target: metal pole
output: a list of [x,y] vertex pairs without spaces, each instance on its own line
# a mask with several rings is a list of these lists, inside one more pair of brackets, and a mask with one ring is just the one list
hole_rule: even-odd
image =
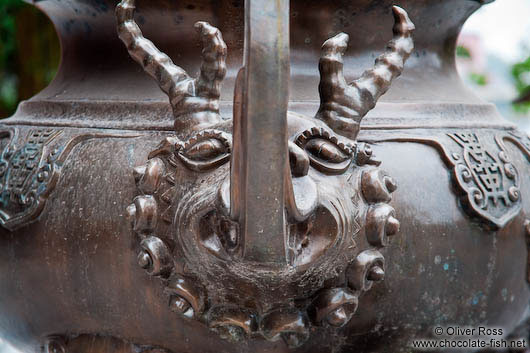
[[245,49],[244,66],[239,75],[236,86],[234,110],[234,147],[232,163],[231,196],[231,212],[233,217],[239,220],[244,246],[244,258],[249,261],[286,264],[286,254],[285,176],[288,170],[287,115],[289,95],[290,58],[289,51],[289,0],[245,0]]

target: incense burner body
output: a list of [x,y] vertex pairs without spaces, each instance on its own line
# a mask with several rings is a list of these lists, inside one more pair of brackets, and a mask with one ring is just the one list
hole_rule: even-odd
[[[239,103],[256,112],[282,106],[260,107],[244,100],[261,77],[252,78],[252,59],[247,65],[247,81],[237,79],[244,56],[245,18],[243,1],[137,1],[135,20],[145,36],[188,73],[211,72],[199,60],[202,48],[193,23],[206,20],[221,30],[227,48],[217,45],[217,55],[224,55],[225,75],[219,96],[204,95],[218,103],[220,119],[204,128],[175,118],[181,103],[174,104],[131,58],[118,37],[114,1],[49,0],[35,3],[54,22],[62,44],[62,63],[56,78],[45,90],[20,105],[16,115],[1,122],[0,207],[0,332],[24,351],[105,352],[409,352],[412,339],[432,339],[434,327],[500,327],[504,338],[526,319],[529,299],[526,237],[530,236],[530,139],[501,118],[493,106],[479,100],[462,85],[455,68],[454,52],[459,31],[465,20],[482,5],[478,2],[404,0],[400,3],[415,24],[414,47],[400,77],[361,122],[360,131],[343,133],[334,122],[319,117],[326,87],[319,73],[322,42],[343,31],[349,35],[349,46],[342,57],[346,82],[359,79],[392,38],[391,1],[290,1],[290,23],[288,105],[284,135],[288,157],[256,158],[242,174],[233,172],[246,157],[274,143],[276,137],[238,134],[237,115]],[[261,180],[260,195],[280,193],[293,196],[285,200],[284,238],[258,236],[260,223],[274,223],[273,200],[251,200],[255,187],[234,195],[235,185],[245,179],[251,185],[278,158],[285,158],[288,177]],[[234,221],[234,215],[245,214],[246,221]],[[201,91],[200,75],[194,89]]]

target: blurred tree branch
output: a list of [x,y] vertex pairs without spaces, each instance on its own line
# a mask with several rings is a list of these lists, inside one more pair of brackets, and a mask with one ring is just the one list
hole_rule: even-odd
[[530,56],[525,61],[515,64],[512,68],[512,75],[515,81],[516,88],[519,93],[519,97],[513,102],[514,108],[517,112],[528,113],[530,112]]

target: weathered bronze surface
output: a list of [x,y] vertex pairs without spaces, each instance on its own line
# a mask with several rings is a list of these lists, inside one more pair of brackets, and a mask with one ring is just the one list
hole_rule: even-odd
[[454,0],[438,1],[404,0],[396,7],[389,1],[275,1],[51,0],[35,2],[52,19],[61,38],[63,60],[57,77],[48,88],[20,106],[16,114],[0,125],[0,250],[0,332],[27,352],[111,353],[266,352],[409,352],[412,338],[433,338],[433,327],[449,325],[502,327],[506,336],[528,336],[530,209],[530,139],[500,118],[494,107],[481,101],[463,87],[454,68],[455,41],[464,20],[484,2]]

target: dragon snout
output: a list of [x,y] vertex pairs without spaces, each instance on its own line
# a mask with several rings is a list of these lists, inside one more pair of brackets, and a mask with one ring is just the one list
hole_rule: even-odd
[[[307,236],[312,230],[315,220],[315,214],[318,208],[318,192],[316,182],[309,176],[310,160],[306,152],[295,144],[289,142],[289,168],[290,172],[285,178],[285,215],[287,222],[284,236],[286,246],[285,251],[286,261],[292,264],[296,262],[296,254],[301,252],[307,242]],[[224,249],[232,254],[244,254],[244,248],[249,245],[239,225],[240,220],[234,218],[231,214],[231,179],[228,175],[220,185],[217,196],[216,211],[204,217],[202,221],[208,224],[207,230],[215,233],[219,240],[218,244],[229,248]],[[210,243],[211,245],[211,237],[207,237]]]
[[[318,201],[318,194],[316,184],[308,175],[310,164],[310,160],[306,152],[294,143],[289,142],[289,157],[290,175],[286,175],[286,199],[285,201],[286,205],[287,217],[292,220],[301,222],[306,220],[316,209]],[[224,215],[230,215],[230,201],[231,193],[230,177],[226,177],[219,189],[218,198],[218,206]]]

